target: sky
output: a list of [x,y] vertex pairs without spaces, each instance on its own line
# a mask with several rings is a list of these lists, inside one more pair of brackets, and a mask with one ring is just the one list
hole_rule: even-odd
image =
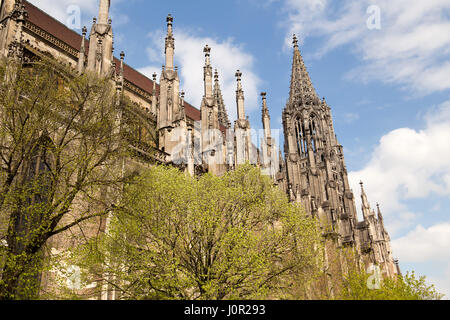
[[[363,181],[372,207],[379,203],[385,218],[385,224],[391,237],[394,257],[399,259],[402,273],[413,270],[420,275],[426,275],[429,281],[450,299],[450,10],[450,0],[339,0],[271,0],[185,1],[111,0],[111,14],[115,39],[115,55],[125,51],[125,62],[149,77],[155,72],[160,75],[164,57],[164,40],[167,14],[174,16],[175,63],[179,68],[182,89],[186,92],[186,100],[199,108],[203,92],[203,48],[207,43],[211,48],[211,63],[218,71],[228,113],[233,121],[236,116],[235,88],[235,71],[241,69],[246,109],[253,129],[261,128],[261,92],[266,91],[272,129],[282,132],[281,114],[288,98],[293,49],[291,36],[296,33],[300,40],[300,48],[317,93],[326,99],[333,112],[335,130],[344,151],[351,186],[357,197],[357,206],[360,212],[359,181]],[[31,2],[78,32],[84,24],[89,28],[98,11],[98,0],[32,0]]]

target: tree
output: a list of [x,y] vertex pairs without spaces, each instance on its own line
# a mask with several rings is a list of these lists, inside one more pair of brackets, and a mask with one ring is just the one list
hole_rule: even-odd
[[0,229],[0,241],[6,241],[6,245],[0,247],[4,261],[0,281],[0,299],[36,299],[39,286],[38,276],[42,270],[43,246],[50,238],[94,217],[103,216],[110,211],[122,177],[118,161],[123,155],[124,149],[120,141],[120,118],[122,105],[110,80],[87,74],[80,76],[58,64],[38,60],[25,66],[8,61],[1,61],[0,67],[0,98],[0,221],[5,223]]
[[363,271],[353,270],[346,275],[343,280],[343,289],[341,294],[337,299],[348,300],[441,300],[444,296],[437,292],[433,285],[427,284],[425,276],[417,278],[414,272],[408,273],[404,276],[400,275],[394,278],[385,278],[381,280],[380,288],[376,289],[370,289],[368,285],[371,276]]
[[220,299],[291,298],[289,292],[294,280],[309,282],[321,269],[319,233],[315,219],[307,216],[300,206],[288,202],[286,195],[271,183],[269,178],[261,174],[259,169],[249,165],[244,165],[220,177],[207,174],[195,179],[173,168],[159,166],[142,173],[125,190],[122,204],[115,210],[108,235],[100,239],[96,239],[74,251],[72,260],[86,271],[86,283],[92,281],[93,266],[102,264],[110,285],[117,291],[119,299]]

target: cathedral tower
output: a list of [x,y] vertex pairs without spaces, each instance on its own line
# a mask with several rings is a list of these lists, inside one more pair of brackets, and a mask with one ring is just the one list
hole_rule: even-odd
[[[353,191],[350,189],[347,170],[344,158],[343,149],[335,134],[332,117],[331,109],[324,99],[320,100],[313,86],[299,49],[297,38],[294,35],[294,52],[289,100],[283,112],[283,121],[285,140],[285,158],[287,176],[288,192],[291,200],[301,203],[307,212],[312,215],[318,217],[328,250],[326,261],[331,258],[328,253],[336,252],[335,248],[349,247],[355,249],[360,266],[368,266],[373,263],[381,266],[384,273],[391,276],[397,273],[398,269],[392,256],[389,236],[384,228],[382,215],[379,209],[378,219],[370,207],[367,196],[361,183],[362,211],[364,220],[358,223],[358,220]],[[345,268],[345,263],[341,263],[341,268]]]
[[357,220],[356,211],[353,199],[353,194],[349,187],[342,146],[338,142],[334,132],[331,110],[325,101],[318,98],[300,52],[297,39],[294,35],[294,52],[289,100],[283,112],[283,122],[285,138],[285,147],[288,183],[291,195],[297,202],[301,202],[308,213],[319,217],[321,223],[330,235],[337,237],[340,244],[354,244],[353,230]]

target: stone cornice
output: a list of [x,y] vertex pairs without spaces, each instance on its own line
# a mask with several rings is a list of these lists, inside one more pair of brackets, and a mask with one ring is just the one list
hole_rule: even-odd
[[51,34],[37,26],[29,21],[26,21],[24,27],[31,32],[36,35],[58,48],[72,57],[76,60],[78,60],[79,55],[79,51],[76,49],[70,46],[63,41],[55,37]]
[[152,95],[144,90],[135,85],[129,81],[125,79],[124,84],[125,88],[141,97],[151,104],[152,101]]

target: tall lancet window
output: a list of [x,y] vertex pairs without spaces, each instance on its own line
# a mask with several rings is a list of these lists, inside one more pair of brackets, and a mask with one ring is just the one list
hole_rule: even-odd
[[310,119],[311,138],[311,142],[313,149],[314,152],[316,152],[318,147],[317,143],[318,139],[317,133],[317,127],[315,115],[312,115]]
[[295,127],[296,141],[298,152],[301,156],[306,156],[306,155],[308,151],[308,144],[307,144],[305,131],[304,124],[301,118],[298,118],[295,122]]

